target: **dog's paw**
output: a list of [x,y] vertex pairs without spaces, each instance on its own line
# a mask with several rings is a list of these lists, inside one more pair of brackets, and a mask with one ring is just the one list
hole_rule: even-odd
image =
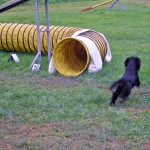
[[113,94],[116,90],[116,89],[114,86],[113,88],[109,88],[109,89]]
[[115,107],[115,104],[111,102],[110,105],[111,107]]
[[120,104],[126,101],[126,99],[123,99],[119,97],[119,102]]

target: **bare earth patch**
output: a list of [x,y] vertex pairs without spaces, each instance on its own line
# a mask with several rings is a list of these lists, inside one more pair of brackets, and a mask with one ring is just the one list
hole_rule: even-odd
[[58,89],[61,88],[66,88],[64,87],[68,88],[85,85],[91,87],[96,87],[100,89],[104,89],[108,90],[108,87],[107,86],[103,86],[105,85],[101,82],[94,82],[88,79],[84,79],[84,80],[78,78],[72,77],[57,76],[55,77],[44,78],[40,77],[34,77],[30,78],[30,81],[29,81],[32,85],[33,83],[39,85],[39,86],[48,87],[53,87]]
[[77,149],[100,150],[108,150],[124,150],[128,149],[130,150],[134,150],[134,148],[140,147],[141,150],[149,150],[150,146],[150,143],[146,142],[138,143],[136,143],[130,139],[122,139],[118,137],[112,136],[109,131],[104,127],[100,127],[100,122],[95,118],[92,120],[86,120],[82,122],[62,122],[64,123],[55,122],[45,123],[41,125],[29,125],[17,126],[13,125],[13,121],[1,121],[0,124],[1,128],[0,130],[1,136],[3,136],[4,137],[0,139],[0,146],[2,150],[16,150],[29,149],[33,150],[36,149],[41,150],[64,149],[70,150],[71,149]]

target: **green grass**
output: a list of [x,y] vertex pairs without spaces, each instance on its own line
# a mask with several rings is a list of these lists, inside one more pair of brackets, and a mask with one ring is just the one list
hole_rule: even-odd
[[[127,10],[123,11],[116,7],[111,11],[106,10],[108,6],[104,6],[82,13],[79,11],[82,9],[98,3],[97,1],[93,1],[58,3],[49,5],[50,15],[50,24],[52,25],[81,27],[95,30],[102,33],[107,37],[111,50],[113,58],[110,63],[103,62],[103,67],[101,71],[93,74],[86,72],[79,76],[75,77],[65,77],[57,73],[51,75],[47,73],[48,65],[47,56],[42,56],[43,69],[38,72],[32,72],[29,68],[35,54],[22,53],[17,53],[20,63],[8,62],[8,58],[11,53],[4,51],[0,51],[0,128],[0,146],[4,149],[8,149],[7,146],[16,149],[95,149],[129,149],[144,150],[149,149],[150,129],[150,121],[149,117],[150,113],[150,100],[149,55],[150,44],[149,39],[150,32],[149,27],[150,22],[149,18],[150,10],[150,3],[147,1],[132,0],[131,2],[123,0],[121,2],[126,6]],[[111,92],[107,89],[111,83],[121,77],[124,71],[124,59],[131,55],[135,55],[141,58],[142,64],[139,74],[141,81],[141,88],[133,90],[128,101],[123,104],[119,104],[114,108],[109,107]],[[11,22],[35,24],[35,11],[34,4],[15,7],[11,10],[0,14],[0,22]],[[45,24],[44,5],[40,3],[40,20],[41,24]]]

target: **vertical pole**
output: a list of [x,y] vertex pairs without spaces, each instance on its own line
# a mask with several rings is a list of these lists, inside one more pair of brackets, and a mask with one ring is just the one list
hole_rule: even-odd
[[46,23],[47,29],[46,27],[47,37],[47,45],[48,47],[47,46],[48,50],[48,64],[50,62],[51,56],[50,42],[50,35],[49,22],[48,9],[48,0],[45,0],[45,7],[46,19]]
[[40,63],[40,69],[41,67],[42,62],[41,55],[41,51],[40,47],[41,49],[40,45],[41,47],[40,42],[40,35],[39,22],[39,2],[38,4],[39,0],[35,0],[36,14],[36,21],[37,35],[38,48],[38,52],[32,62],[29,68],[31,68],[33,66],[37,59],[38,59],[39,65]]
[[39,0],[35,0],[36,12],[36,18],[37,32],[37,37],[38,41],[37,39],[38,43],[38,47],[39,59],[39,64],[41,65],[42,62],[41,57],[41,51],[40,47],[41,49],[40,40],[40,35],[39,22]]
[[[36,14],[36,18],[37,34],[37,40],[38,44],[37,42],[38,48],[38,52],[31,64],[30,67],[31,68],[34,64],[37,59],[38,59],[40,66],[41,69],[42,60],[41,57],[41,49],[40,36],[40,32],[42,32],[39,27],[40,22],[39,19],[39,0],[35,0]],[[49,63],[51,59],[51,55],[50,42],[50,34],[49,23],[48,8],[48,0],[45,0],[45,6],[46,22],[46,30],[44,32],[46,31],[47,33],[47,41],[48,57],[48,63]]]

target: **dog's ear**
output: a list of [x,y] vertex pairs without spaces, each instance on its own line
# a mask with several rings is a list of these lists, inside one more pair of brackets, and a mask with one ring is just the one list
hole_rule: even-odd
[[141,65],[141,61],[137,56],[136,59],[136,66],[137,70],[139,70]]
[[129,57],[127,58],[126,59],[124,63],[124,64],[126,68],[129,62]]

